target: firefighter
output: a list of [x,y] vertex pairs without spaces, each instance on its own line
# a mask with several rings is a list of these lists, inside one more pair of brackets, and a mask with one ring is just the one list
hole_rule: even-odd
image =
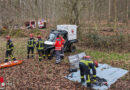
[[10,56],[15,62],[16,59],[13,55],[13,51],[14,47],[13,43],[10,39],[10,36],[6,36],[7,41],[6,48],[6,53],[5,62],[8,62],[8,57]]
[[62,42],[59,36],[58,34],[54,45],[55,46],[56,58],[56,64],[59,64],[61,59],[60,55],[62,46]]
[[38,41],[36,42],[36,46],[39,56],[39,61],[41,61],[43,57],[45,59],[44,44],[44,41],[42,40],[40,35],[38,35],[37,39],[38,37]]
[[84,56],[82,61],[81,59],[79,65],[80,71],[81,81],[82,83],[85,82],[84,75],[86,75],[86,79],[87,87],[91,87],[91,82],[90,77],[91,79],[90,74],[90,69],[92,69],[93,75],[92,73],[93,83],[97,82],[96,81],[96,67],[98,64],[93,62],[93,61],[90,60],[90,56]]
[[61,42],[62,42],[61,52],[60,56],[61,54],[61,59],[64,59],[64,45],[65,41],[63,37],[60,35]]
[[27,57],[29,60],[29,55],[31,51],[31,55],[33,59],[34,57],[34,51],[35,45],[36,43],[34,37],[33,39],[33,34],[29,34],[30,38],[28,41],[27,48]]

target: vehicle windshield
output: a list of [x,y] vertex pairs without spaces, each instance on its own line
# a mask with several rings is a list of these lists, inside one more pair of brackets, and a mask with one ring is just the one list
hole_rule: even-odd
[[48,41],[54,42],[56,38],[56,35],[51,33],[49,36]]

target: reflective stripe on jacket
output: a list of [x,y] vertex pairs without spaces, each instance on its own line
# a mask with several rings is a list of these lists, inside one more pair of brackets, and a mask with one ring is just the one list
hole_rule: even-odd
[[93,75],[96,76],[96,68],[93,62],[94,61],[88,60],[80,60],[80,63],[82,63],[86,65],[89,69],[92,69]]
[[35,47],[35,39],[34,38],[30,38],[28,41],[28,45],[26,46],[31,47]]
[[83,63],[87,66],[89,66],[89,63],[93,64],[93,61],[83,60],[81,60],[79,61]]
[[6,49],[9,50],[13,50],[14,47],[12,41],[10,40],[8,40],[6,45]]
[[61,50],[61,47],[55,47],[55,50]]
[[39,50],[43,50],[44,48],[44,41],[41,39],[39,39],[36,44],[37,49]]

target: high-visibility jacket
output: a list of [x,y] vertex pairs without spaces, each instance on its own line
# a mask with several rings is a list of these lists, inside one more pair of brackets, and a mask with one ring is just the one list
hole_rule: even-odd
[[6,46],[6,50],[8,50],[9,51],[14,49],[14,46],[11,40],[8,40]]
[[55,45],[55,50],[61,50],[62,44],[62,42],[60,38],[56,38]]
[[36,44],[37,50],[43,50],[44,48],[44,41],[41,39],[39,39]]
[[93,62],[94,61],[88,60],[80,60],[80,64],[81,63],[85,64],[88,68],[88,69],[92,69],[93,75],[93,77],[96,77],[96,68]]
[[30,38],[28,41],[28,43],[27,47],[35,47],[35,39],[34,38]]
[[64,47],[64,45],[65,41],[63,37],[61,37],[62,47]]

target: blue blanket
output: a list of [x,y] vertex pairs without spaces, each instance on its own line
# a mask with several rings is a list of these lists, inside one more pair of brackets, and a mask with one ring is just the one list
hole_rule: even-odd
[[[108,84],[108,86],[102,85],[104,86],[93,86],[93,89],[100,90],[106,90],[120,78],[126,74],[127,72],[128,74],[128,71],[123,69],[119,68],[112,67],[106,64],[99,64],[99,67],[95,70],[97,70],[97,76],[101,78],[105,78],[107,80]],[[76,72],[74,72],[68,75],[69,77],[66,76],[66,78],[72,81],[78,81],[80,83],[81,82],[80,77],[80,71],[79,70]],[[83,84],[86,88],[86,83],[84,83]]]

